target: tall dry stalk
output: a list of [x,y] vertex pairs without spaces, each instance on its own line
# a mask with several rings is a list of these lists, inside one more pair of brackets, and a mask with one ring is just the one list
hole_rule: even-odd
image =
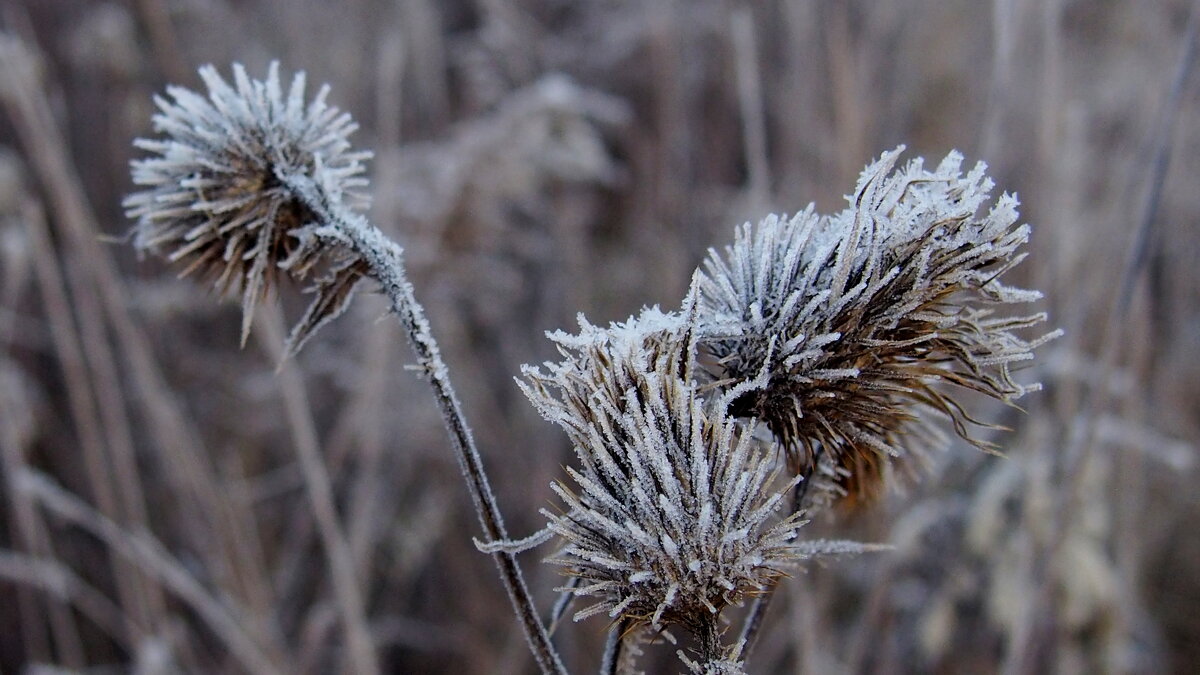
[[[296,75],[285,99],[275,63],[264,81],[251,80],[240,65],[235,67],[235,87],[231,87],[211,67],[200,70],[209,89],[209,100],[180,87],[170,89],[174,104],[160,98],[156,123],[167,139],[138,141],[143,148],[159,155],[134,163],[134,181],[148,188],[125,200],[131,216],[138,218],[137,245],[147,249],[167,249],[170,259],[189,263],[187,270],[212,275],[221,290],[240,289],[244,314],[243,341],[247,335],[256,304],[280,271],[302,278],[324,264],[330,270],[316,282],[317,297],[288,340],[288,352],[298,350],[315,330],[344,311],[357,285],[366,278],[378,283],[404,328],[423,375],[431,385],[487,539],[503,540],[508,537],[479,455],[424,312],[406,276],[402,249],[346,205],[353,189],[366,183],[358,177],[367,154],[350,152],[346,136],[356,128],[350,117],[326,105],[327,86],[308,104],[304,99],[305,76]],[[305,422],[296,428],[307,429],[299,444],[304,473],[325,542],[357,668],[362,672],[376,672],[378,667],[363,617],[365,612],[345,537],[337,520],[328,481],[315,452],[315,434]],[[494,554],[501,576],[540,667],[547,672],[564,671],[535,608],[514,555],[502,551]]]

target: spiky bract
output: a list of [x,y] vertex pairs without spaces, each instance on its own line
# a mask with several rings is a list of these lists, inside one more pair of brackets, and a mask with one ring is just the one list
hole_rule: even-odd
[[968,434],[970,419],[944,385],[975,391],[1008,402],[1037,387],[1014,382],[1009,365],[1032,358],[1032,350],[1049,336],[1027,341],[1014,332],[1044,322],[1045,315],[995,316],[993,307],[1036,300],[1041,294],[1005,286],[997,279],[1023,258],[1016,250],[1029,238],[1029,226],[1017,225],[1016,198],[1005,193],[986,213],[979,213],[993,186],[982,163],[962,177],[960,154],[952,153],[931,173],[917,159],[889,174],[902,148],[885,154],[862,173],[848,209],[832,216],[817,216],[811,208],[788,219],[771,216],[756,225],[744,224],[723,254],[711,250],[700,278],[701,349],[717,387],[736,387],[756,379],[761,382],[733,400],[729,413],[763,420],[786,449],[793,471],[809,476],[823,454],[834,459],[843,484],[852,500],[874,497],[894,457],[918,455],[939,440],[938,430],[917,417],[919,409],[931,409],[949,418],[956,432],[981,448],[991,447]]
[[220,293],[241,292],[244,315],[243,340],[257,300],[273,283],[277,269],[284,268],[294,277],[303,278],[321,263],[331,267],[317,285],[318,296],[309,312],[335,313],[342,308],[354,285],[367,272],[361,262],[346,250],[299,246],[293,235],[313,220],[311,211],[283,178],[304,175],[317,183],[329,199],[351,205],[364,202],[353,190],[368,183],[361,175],[368,152],[351,152],[348,136],[358,127],[349,116],[326,104],[327,85],[305,103],[305,74],[297,72],[285,96],[280,82],[278,64],[272,62],[265,81],[252,80],[241,65],[235,63],[233,87],[210,65],[198,71],[208,89],[208,98],[180,86],[167,88],[172,101],[156,96],[159,112],[152,120],[162,139],[138,139],[135,145],[156,155],[132,162],[133,182],[146,188],[131,195],[123,202],[129,216],[136,219],[135,244],[139,249],[160,251],[171,261],[184,265],[183,274],[196,272],[212,279]]
[[552,487],[566,505],[562,513],[543,512],[566,544],[550,560],[581,581],[573,593],[598,598],[597,603],[575,615],[577,619],[601,612],[653,628],[676,623],[695,629],[693,623],[772,585],[793,563],[825,550],[822,542],[795,542],[796,531],[803,524],[798,513],[780,518],[777,512],[794,482],[777,484],[771,452],[723,411],[727,403],[704,400],[691,376],[694,345],[690,320],[648,309],[636,319],[604,329],[585,323],[579,336],[554,335],[565,360],[545,365],[547,371],[526,367],[523,389],[544,417],[564,427],[575,448],[580,466],[567,469],[575,486],[557,483]]

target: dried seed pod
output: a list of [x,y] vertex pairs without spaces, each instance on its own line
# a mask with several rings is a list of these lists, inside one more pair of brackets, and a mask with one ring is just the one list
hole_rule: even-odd
[[244,316],[242,339],[248,334],[255,303],[274,285],[279,269],[300,280],[320,268],[315,300],[300,327],[305,331],[300,340],[325,321],[343,310],[355,285],[366,273],[366,266],[348,249],[329,246],[302,246],[295,236],[314,220],[311,208],[283,179],[287,176],[306,176],[319,184],[326,197],[352,207],[365,205],[365,199],[353,190],[366,185],[363,162],[371,153],[352,151],[347,137],[358,127],[348,115],[325,103],[329,88],[323,86],[312,101],[305,103],[305,75],[296,73],[285,96],[281,86],[278,64],[273,62],[264,81],[251,79],[240,64],[235,64],[233,87],[210,65],[198,71],[208,88],[208,98],[182,87],[167,88],[172,101],[156,96],[160,112],[153,117],[154,127],[164,138],[136,140],[136,146],[157,155],[132,162],[133,182],[146,188],[129,196],[124,203],[128,215],[136,220],[134,243],[139,249],[155,251],[184,266],[182,274],[197,273],[211,279],[220,293],[240,292]]
[[920,454],[939,441],[940,432],[917,415],[924,408],[948,417],[956,433],[982,449],[993,449],[967,432],[972,419],[949,394],[948,384],[1010,402],[1038,385],[1018,385],[1011,377],[1010,364],[1032,358],[1034,348],[1058,333],[1027,341],[1015,332],[1044,322],[1045,314],[995,317],[993,307],[1036,300],[1041,294],[1005,286],[997,279],[1024,257],[1016,251],[1029,237],[1028,225],[1017,226],[1016,198],[1005,193],[987,213],[978,214],[993,187],[980,163],[964,177],[960,173],[961,156],[953,152],[931,173],[918,159],[889,174],[902,148],[888,153],[862,173],[848,209],[833,216],[817,216],[811,208],[788,219],[771,216],[756,225],[745,224],[722,254],[711,250],[699,280],[702,360],[717,387],[736,387],[761,378],[732,402],[730,415],[762,419],[785,447],[792,470],[808,477],[826,455],[834,460],[842,484],[853,502],[876,496],[895,458]]
[[565,544],[550,560],[581,581],[571,592],[600,599],[575,615],[577,620],[599,613],[655,628],[678,624],[698,633],[708,628],[723,608],[766,590],[802,560],[821,553],[854,553],[871,548],[847,542],[796,541],[802,515],[785,508],[788,494],[799,478],[779,482],[771,447],[754,438],[753,430],[725,414],[726,402],[703,398],[691,374],[694,351],[691,320],[649,309],[637,319],[605,329],[585,323],[579,336],[553,335],[566,359],[541,369],[526,367],[522,388],[544,417],[562,426],[573,443],[580,465],[567,470],[575,485],[556,483],[553,488],[567,508],[561,512],[542,511]]

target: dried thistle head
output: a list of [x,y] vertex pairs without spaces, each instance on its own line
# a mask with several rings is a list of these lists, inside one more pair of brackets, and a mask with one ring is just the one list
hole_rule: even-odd
[[694,345],[690,320],[649,309],[638,318],[604,329],[585,323],[579,336],[553,335],[566,359],[542,369],[525,367],[523,390],[545,418],[560,425],[570,437],[580,464],[567,470],[574,484],[556,483],[553,488],[566,507],[558,514],[544,510],[550,529],[564,540],[564,547],[548,560],[582,583],[572,589],[575,595],[596,597],[597,602],[576,614],[576,620],[599,613],[655,628],[678,624],[697,632],[724,608],[772,586],[792,566],[815,553],[863,550],[845,542],[796,542],[796,533],[803,523],[799,514],[777,515],[789,490],[799,479],[778,482],[771,449],[755,439],[752,430],[724,414],[725,402],[705,401],[691,375]]
[[317,297],[300,327],[310,331],[343,308],[355,284],[366,272],[364,265],[345,249],[301,245],[295,234],[315,220],[304,200],[285,184],[284,176],[305,176],[318,183],[329,198],[351,206],[365,203],[353,190],[366,184],[363,162],[371,153],[351,151],[348,136],[358,127],[349,116],[326,104],[328,85],[306,104],[304,72],[296,73],[285,96],[280,82],[278,63],[271,63],[265,81],[251,79],[240,64],[234,64],[234,85],[227,83],[211,65],[198,71],[208,89],[208,98],[182,87],[168,87],[172,101],[156,96],[159,112],[152,120],[162,139],[137,139],[135,145],[156,155],[132,162],[133,183],[146,188],[127,197],[124,203],[128,216],[136,220],[134,244],[140,249],[156,251],[183,265],[182,275],[195,272],[211,279],[220,293],[242,292],[244,342],[257,299],[272,287],[280,268],[299,280],[321,265],[329,268],[316,285]]
[[998,278],[1025,257],[1016,251],[1029,237],[1028,225],[1017,226],[1016,198],[1005,193],[986,213],[979,212],[993,187],[982,163],[962,177],[960,154],[952,153],[931,173],[918,158],[890,174],[901,148],[885,154],[862,173],[848,209],[832,216],[817,216],[811,208],[788,219],[771,216],[756,225],[745,224],[722,254],[711,250],[699,279],[702,361],[718,387],[744,387],[727,412],[764,421],[785,448],[792,471],[808,476],[824,457],[834,459],[841,482],[852,502],[876,495],[894,459],[921,453],[942,434],[917,416],[923,408],[944,415],[958,434],[982,449],[992,448],[967,432],[972,420],[951,396],[953,387],[975,391],[1008,402],[1038,387],[1014,382],[1009,365],[1032,358],[1034,348],[1057,333],[1027,341],[1015,332],[1044,322],[1045,314],[995,316],[995,307],[1036,300],[1041,294],[1004,286]]

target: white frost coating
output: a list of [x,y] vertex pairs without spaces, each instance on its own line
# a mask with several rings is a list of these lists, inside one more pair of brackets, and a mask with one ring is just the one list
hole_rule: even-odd
[[[288,353],[295,351],[317,328],[343,311],[359,282],[367,277],[378,283],[402,325],[433,393],[490,548],[532,651],[543,672],[565,673],[510,549],[531,542],[510,542],[470,431],[423,310],[407,280],[401,248],[357,213],[351,188],[367,184],[358,176],[369,153],[349,152],[348,135],[356,128],[351,118],[324,103],[329,87],[323,87],[309,105],[304,105],[304,75],[295,76],[285,101],[276,64],[272,63],[265,81],[253,81],[239,64],[234,67],[235,86],[228,85],[211,66],[200,69],[209,91],[208,99],[180,87],[168,90],[175,103],[156,98],[161,111],[153,120],[165,139],[137,141],[137,145],[160,156],[132,162],[134,181],[149,188],[126,198],[127,213],[137,220],[134,243],[142,249],[170,249],[168,256],[216,277],[217,288],[243,290],[244,341],[255,303],[279,269],[300,280],[319,268],[326,272],[315,281],[316,298],[289,338]],[[351,606],[358,593],[326,485],[311,482],[326,501],[317,500],[317,513],[331,514],[320,531],[327,537],[338,599],[346,598],[346,613],[359,672],[377,671],[365,626],[354,623],[363,611]]]
[[951,420],[956,431],[983,448],[991,447],[966,435],[970,419],[948,396],[948,384],[1010,402],[1032,388],[1013,381],[1009,366],[1032,358],[1034,349],[1058,333],[1027,340],[1016,333],[1045,321],[1044,314],[998,318],[992,314],[1007,305],[1035,301],[1040,293],[1004,286],[998,278],[1024,257],[1017,249],[1029,239],[1030,227],[1017,224],[1017,198],[1006,193],[985,210],[993,185],[982,162],[962,176],[962,155],[952,151],[931,173],[919,158],[895,169],[902,147],[886,153],[863,171],[844,211],[824,217],[809,208],[789,218],[775,215],[736,228],[734,243],[721,251],[711,250],[699,277],[698,336],[710,385],[732,397],[730,412],[739,417],[763,420],[787,450],[793,471],[812,476],[823,455],[834,458],[842,487],[857,497],[868,497],[893,458],[924,453],[930,448],[909,432],[922,409],[931,408]]
[[[245,341],[256,304],[279,266],[297,278],[305,278],[320,262],[328,270],[315,284],[317,295],[309,315],[301,322],[306,335],[344,309],[362,274],[348,250],[292,246],[292,239],[307,222],[297,196],[277,178],[284,174],[312,176],[333,200],[356,209],[366,206],[366,197],[355,190],[366,185],[363,163],[372,153],[352,150],[347,137],[358,128],[351,118],[325,103],[326,87],[308,105],[304,104],[305,74],[296,73],[285,98],[280,80],[278,63],[271,63],[265,82],[251,79],[240,64],[234,64],[234,87],[225,81],[211,65],[199,69],[208,91],[208,98],[181,87],[167,87],[170,98],[154,97],[160,112],[152,120],[162,139],[137,139],[134,145],[154,155],[131,163],[133,183],[146,188],[127,197],[124,204],[128,216],[136,220],[134,243],[138,249],[162,251],[170,261],[186,263],[185,274],[194,270],[213,278],[221,293],[241,291],[244,316],[242,332]],[[281,251],[293,251],[286,266]]]
[[820,543],[810,543],[801,556],[794,542],[802,517],[778,513],[795,482],[775,483],[774,448],[755,439],[753,425],[744,427],[723,412],[727,401],[702,398],[693,377],[695,311],[669,315],[655,308],[620,324],[600,329],[581,317],[578,335],[551,334],[565,359],[524,370],[523,390],[543,416],[563,427],[574,444],[581,466],[567,469],[574,488],[555,483],[552,488],[565,505],[564,512],[541,511],[565,544],[549,561],[583,582],[569,591],[598,601],[575,615],[578,620],[601,612],[658,627],[691,620],[697,611],[709,615],[773,585],[792,566],[820,550]]

